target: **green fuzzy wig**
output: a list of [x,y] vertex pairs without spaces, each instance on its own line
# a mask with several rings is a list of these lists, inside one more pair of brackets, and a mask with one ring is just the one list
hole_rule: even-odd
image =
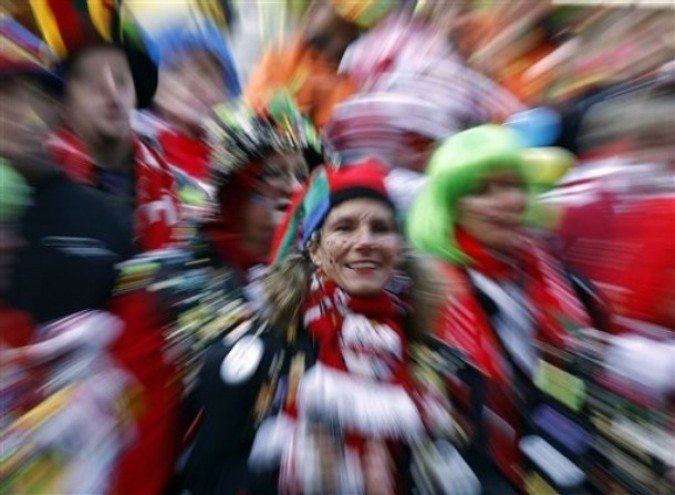
[[412,244],[418,249],[455,264],[466,264],[470,259],[457,245],[454,234],[458,201],[478,189],[485,176],[496,171],[516,171],[522,178],[524,174],[521,154],[522,148],[516,135],[510,130],[497,125],[483,125],[457,134],[445,141],[432,156],[427,171],[428,181],[414,203],[408,215],[407,224],[408,235]]

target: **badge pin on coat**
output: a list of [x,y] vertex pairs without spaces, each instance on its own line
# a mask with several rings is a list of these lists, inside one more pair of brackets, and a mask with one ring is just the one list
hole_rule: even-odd
[[230,351],[221,364],[220,373],[221,377],[225,383],[234,384],[242,383],[251,377],[255,373],[262,358],[264,350],[264,346],[261,340],[255,336],[245,336],[238,341]]

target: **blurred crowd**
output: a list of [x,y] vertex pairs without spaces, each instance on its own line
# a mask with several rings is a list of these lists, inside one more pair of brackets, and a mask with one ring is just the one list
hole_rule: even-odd
[[0,9],[0,492],[10,494],[449,494],[673,494],[675,490],[675,11],[672,1],[600,2],[493,0],[155,0],[5,0]]

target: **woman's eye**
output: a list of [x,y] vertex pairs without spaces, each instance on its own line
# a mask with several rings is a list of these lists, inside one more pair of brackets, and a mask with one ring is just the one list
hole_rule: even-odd
[[349,232],[353,230],[353,226],[348,223],[337,223],[333,228],[333,230],[340,232]]
[[383,223],[376,223],[371,226],[371,229],[373,233],[382,234],[390,233],[394,230],[392,226],[390,224],[382,222]]

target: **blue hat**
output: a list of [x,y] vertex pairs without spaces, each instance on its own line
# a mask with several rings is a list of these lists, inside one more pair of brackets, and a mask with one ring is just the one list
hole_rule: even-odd
[[223,78],[229,93],[235,98],[242,92],[235,64],[228,45],[222,33],[216,23],[208,19],[202,19],[196,22],[190,23],[173,24],[163,29],[161,33],[155,36],[154,40],[159,53],[156,62],[160,67],[170,65],[184,56],[191,51],[206,51],[215,56],[221,64],[223,71]]

